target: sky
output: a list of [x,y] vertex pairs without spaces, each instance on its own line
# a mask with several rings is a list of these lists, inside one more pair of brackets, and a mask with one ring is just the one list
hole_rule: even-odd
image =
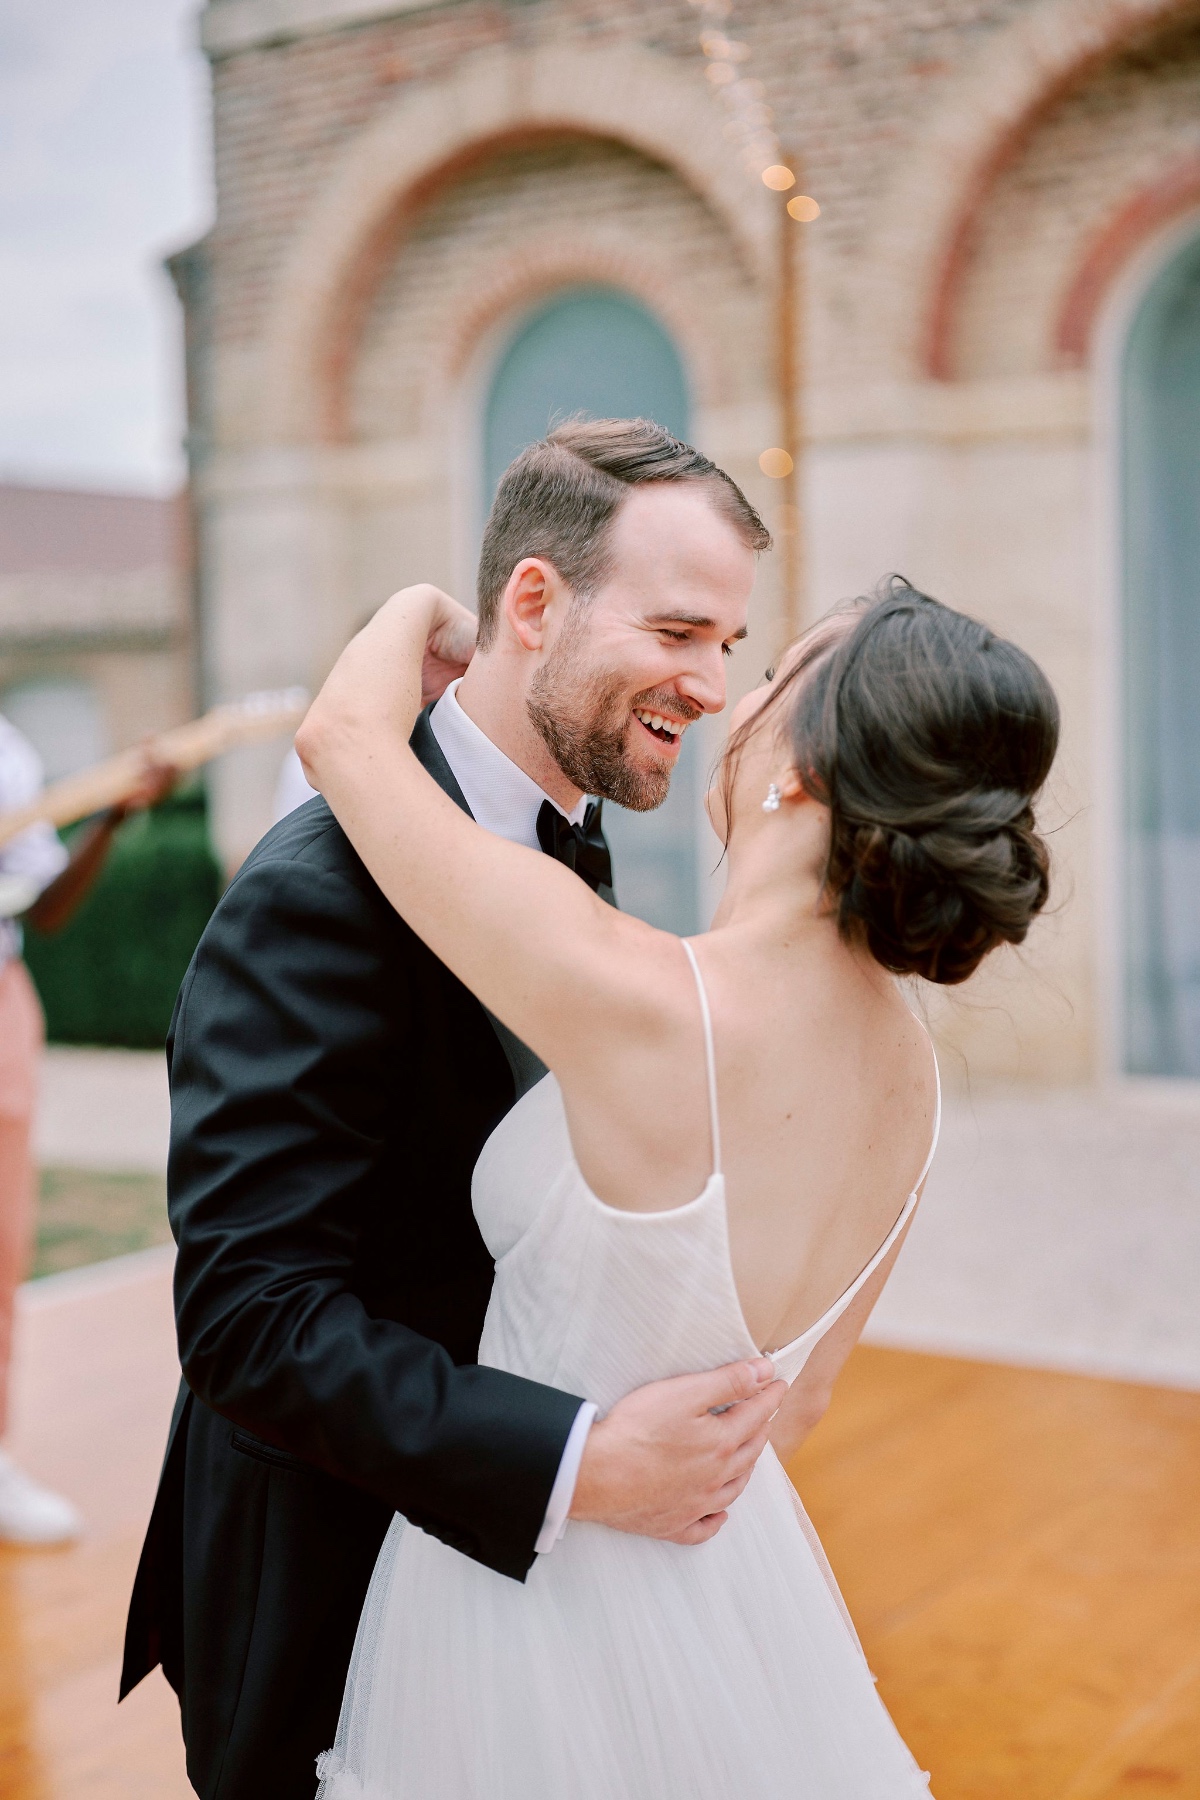
[[182,483],[183,384],[179,306],[160,259],[204,233],[212,214],[207,68],[196,44],[196,0],[0,0],[0,480],[168,494]]

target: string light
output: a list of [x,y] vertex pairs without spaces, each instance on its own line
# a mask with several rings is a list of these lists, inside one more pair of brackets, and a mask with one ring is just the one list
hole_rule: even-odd
[[[733,0],[689,0],[706,23],[698,41],[706,60],[706,76],[713,94],[728,115],[722,134],[740,150],[745,166],[775,192],[785,193],[797,183],[795,173],[781,161],[779,139],[774,130],[774,114],[765,99],[765,84],[743,72],[751,54],[751,45],[720,28],[732,13]],[[820,216],[820,205],[809,196],[794,196],[786,205],[792,219],[806,224]]]
[[[722,135],[739,150],[746,169],[782,198],[798,185],[796,172],[784,161],[764,83],[747,73],[751,45],[716,27],[730,17],[733,0],[689,0],[692,6],[707,22],[698,40],[706,61],[705,71],[711,93],[727,115]],[[794,630],[798,611],[800,514],[795,500],[784,498],[778,509],[778,531],[786,545],[784,586],[785,614]],[[781,216],[780,336],[785,347],[793,336],[794,280],[786,277],[792,265],[791,233]],[[786,348],[780,351],[780,384],[784,398],[782,422],[786,439],[799,441],[795,401],[795,373],[791,354]],[[763,449],[757,461],[763,476],[783,483],[796,472],[793,452],[779,445]],[[795,194],[784,201],[787,218],[806,225],[821,216],[821,206],[811,195]]]
[[793,457],[782,447],[773,447],[765,450],[760,454],[758,461],[762,473],[771,479],[782,480],[792,473],[794,466]]
[[747,60],[750,54],[750,46],[743,41],[733,40],[721,33],[706,31],[701,34],[700,45],[705,56],[713,60],[735,63]]
[[749,44],[716,27],[729,18],[733,0],[689,0],[696,11],[708,22],[700,35],[700,47],[707,61],[706,75],[713,93],[728,115],[723,134],[738,148],[748,169],[755,174],[779,161],[779,143],[773,129],[773,112],[765,100],[764,84],[742,72],[752,52]]

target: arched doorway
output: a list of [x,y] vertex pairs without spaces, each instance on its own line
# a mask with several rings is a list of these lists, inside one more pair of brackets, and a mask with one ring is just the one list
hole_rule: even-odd
[[1123,365],[1124,633],[1126,880],[1126,1065],[1131,1073],[1200,1078],[1200,239],[1198,234],[1160,272],[1135,314]]
[[[593,417],[649,416],[681,438],[688,436],[690,412],[686,377],[676,348],[660,322],[631,296],[610,286],[583,286],[562,291],[523,319],[501,355],[488,392],[483,421],[483,492],[488,506],[505,467],[522,448],[543,435],[554,422],[580,412]],[[703,750],[698,732],[688,732],[668,800],[652,814],[637,814],[606,804],[605,825],[614,856],[617,893],[622,908],[667,929],[689,934],[700,927],[698,848]]]

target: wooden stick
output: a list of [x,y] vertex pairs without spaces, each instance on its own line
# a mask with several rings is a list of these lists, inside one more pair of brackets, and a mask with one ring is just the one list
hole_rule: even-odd
[[805,227],[788,213],[788,200],[804,192],[800,157],[781,152],[781,161],[796,174],[795,186],[778,194],[779,218],[776,342],[776,366],[782,446],[793,466],[782,480],[783,503],[780,509],[784,592],[783,640],[785,644],[796,637],[804,625],[806,612],[804,523],[802,513],[804,430],[802,414],[804,301],[803,264]]
[[251,694],[241,701],[216,707],[198,719],[168,730],[150,740],[48,786],[36,801],[25,807],[0,814],[0,847],[34,823],[45,821],[57,827],[64,826],[120,803],[137,790],[150,764],[172,767],[180,773],[191,771],[233,748],[295,732],[307,709],[310,695],[301,688]]

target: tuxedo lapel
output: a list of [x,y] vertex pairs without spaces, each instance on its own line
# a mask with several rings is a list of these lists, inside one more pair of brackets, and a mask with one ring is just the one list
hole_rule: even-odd
[[420,763],[448,796],[470,817],[474,816],[451,768],[439,744],[430,724],[431,705],[420,714],[410,737],[410,746]]
[[[426,770],[448,796],[469,816],[474,816],[430,725],[429,718],[431,708],[426,708],[419,716],[410,739],[410,747]],[[511,1071],[517,1101],[548,1073],[547,1067],[523,1041],[485,1007],[484,1011],[503,1050]]]

